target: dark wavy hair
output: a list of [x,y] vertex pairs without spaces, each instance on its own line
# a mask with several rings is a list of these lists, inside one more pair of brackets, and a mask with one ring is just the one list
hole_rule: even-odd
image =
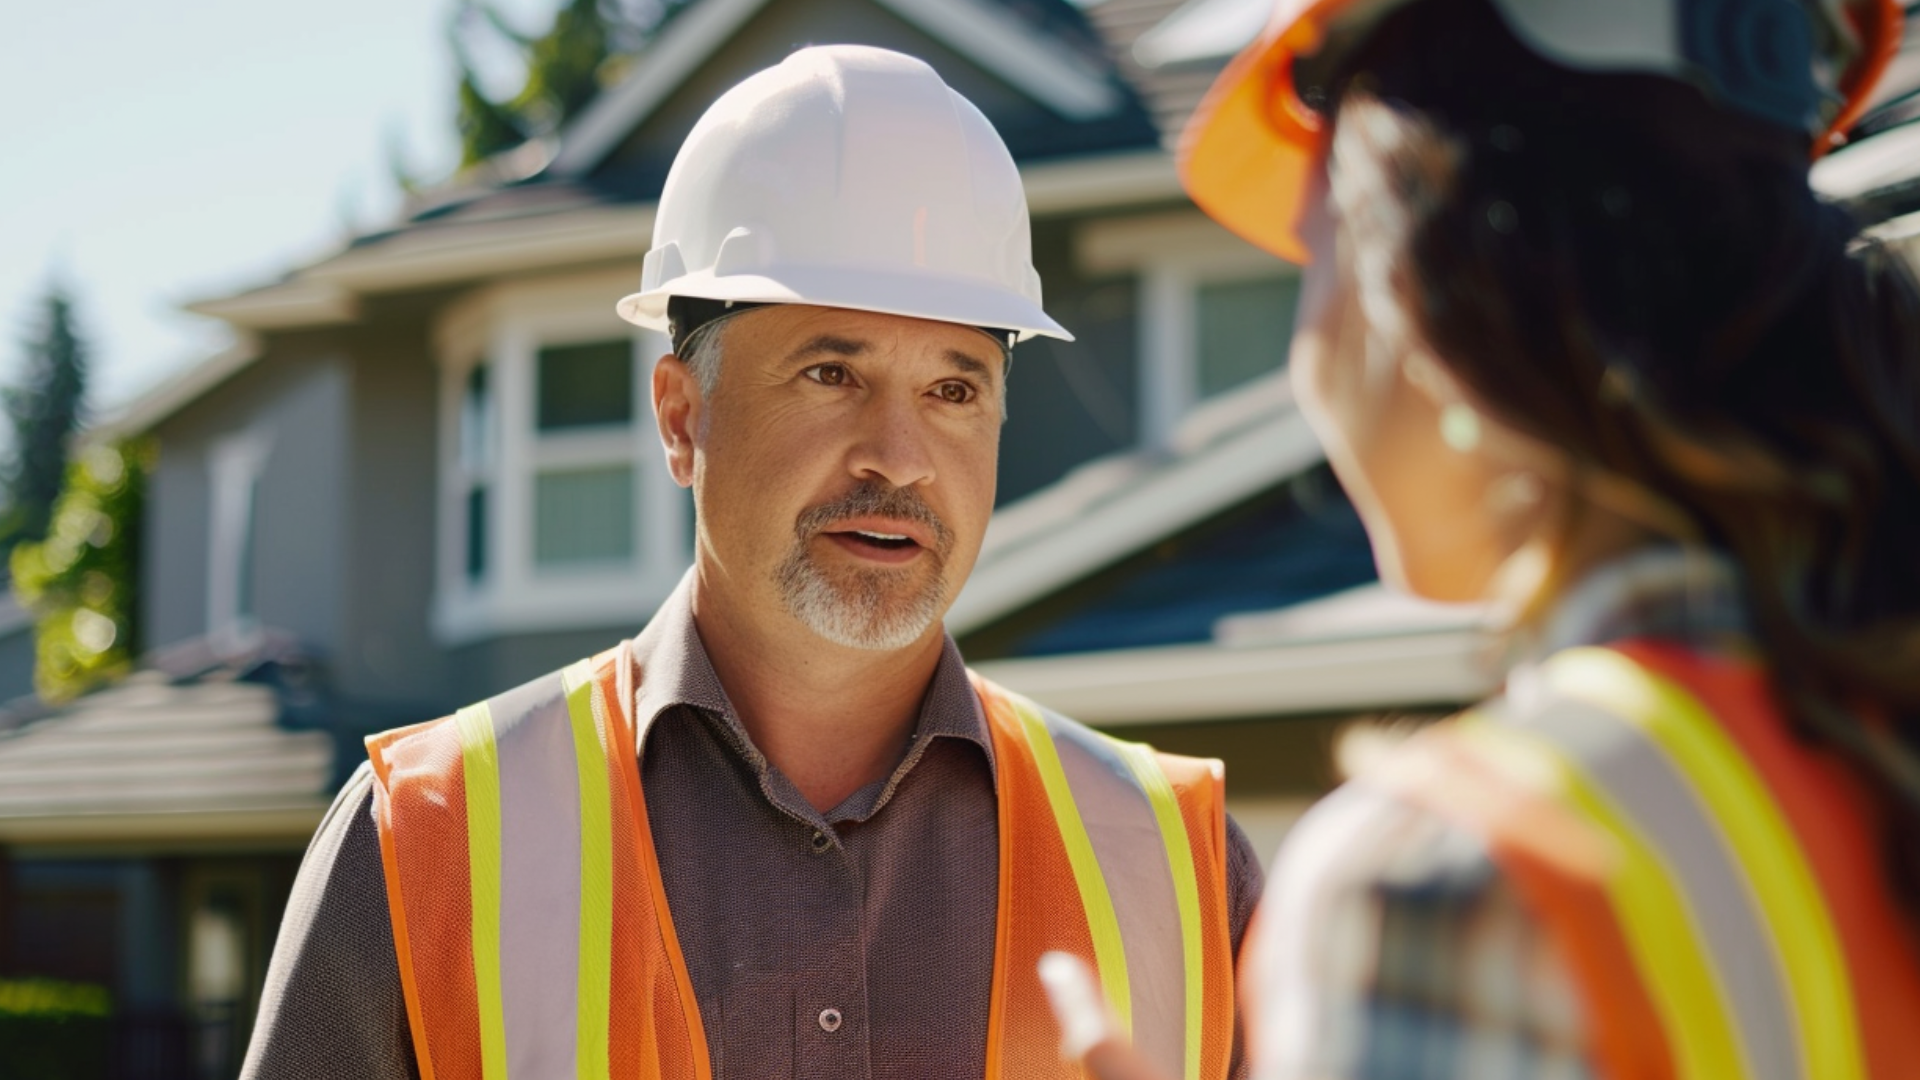
[[1658,76],[1577,72],[1544,61],[1519,43],[1486,0],[1424,0],[1392,14],[1343,67],[1324,98],[1336,121],[1331,174],[1338,206],[1369,208],[1340,221],[1351,251],[1383,253],[1384,286],[1413,330],[1480,403],[1504,423],[1566,454],[1576,479],[1604,477],[1635,493],[1672,538],[1721,550],[1735,559],[1771,677],[1798,736],[1836,751],[1883,797],[1886,863],[1895,889],[1920,927],[1920,290],[1898,254],[1859,235],[1854,220],[1809,189],[1809,137],[1717,106],[1699,89]]

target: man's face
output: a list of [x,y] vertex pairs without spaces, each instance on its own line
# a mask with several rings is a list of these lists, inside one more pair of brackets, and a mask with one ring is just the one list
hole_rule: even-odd
[[[721,334],[717,383],[704,400],[681,361],[669,357],[656,378],[656,401],[675,477],[694,487],[703,588],[722,591],[731,612],[760,622],[790,620],[839,645],[864,649],[901,649],[932,635],[974,564],[993,505],[1003,389],[1002,352],[988,336],[964,326],[841,309],[785,305],[752,310],[711,331]],[[676,388],[686,401],[682,446],[668,430]]]

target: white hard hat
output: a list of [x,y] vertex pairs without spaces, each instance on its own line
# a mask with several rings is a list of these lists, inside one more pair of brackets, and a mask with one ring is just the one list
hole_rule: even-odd
[[730,89],[705,112],[680,149],[664,185],[639,291],[620,300],[617,311],[630,322],[664,332],[670,296],[744,302],[799,303],[873,311],[1071,340],[1072,336],[1042,311],[1040,278],[1032,265],[1027,205],[1018,171],[996,131],[980,112],[919,59],[877,48],[844,45],[806,48]]

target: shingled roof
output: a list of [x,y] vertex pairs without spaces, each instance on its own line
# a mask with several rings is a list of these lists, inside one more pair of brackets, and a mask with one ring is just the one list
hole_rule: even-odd
[[34,718],[11,717],[19,726],[0,732],[0,843],[40,843],[222,841],[297,841],[311,834],[329,804],[337,779],[335,738],[325,731],[292,729],[285,691],[244,666],[224,666],[184,681],[163,670],[144,670],[116,685]]

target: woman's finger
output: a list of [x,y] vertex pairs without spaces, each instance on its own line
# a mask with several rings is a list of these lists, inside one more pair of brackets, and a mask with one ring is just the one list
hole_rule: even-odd
[[1062,1033],[1062,1055],[1064,1059],[1081,1061],[1095,1080],[1161,1080],[1158,1075],[1121,1036],[1089,968],[1081,958],[1062,952],[1048,952],[1039,962],[1038,973]]

